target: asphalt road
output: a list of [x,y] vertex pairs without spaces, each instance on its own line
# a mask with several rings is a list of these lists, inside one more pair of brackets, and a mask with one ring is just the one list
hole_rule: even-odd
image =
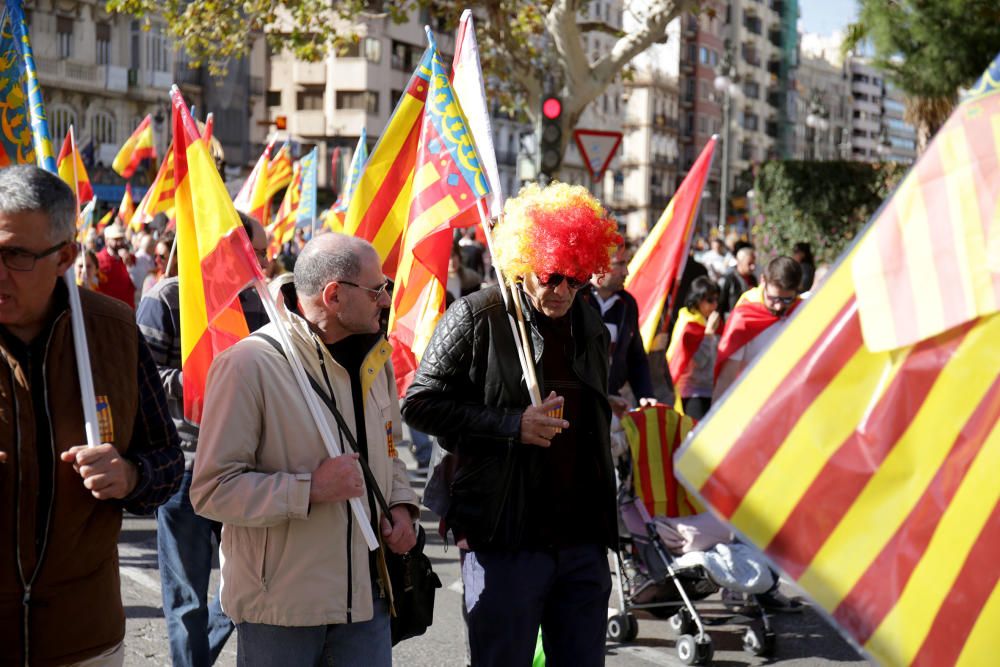
[[[122,577],[122,591],[127,614],[126,665],[170,665],[166,628],[162,612],[156,553],[155,521],[151,518],[126,515],[119,545]],[[740,628],[722,624],[709,627],[715,650],[714,664],[725,667],[771,664],[794,666],[861,665],[868,664],[817,614],[807,607],[803,613],[778,616],[773,623],[778,634],[775,655],[769,660],[752,656],[742,651]],[[436,520],[426,510],[422,518],[428,537],[427,553],[443,584],[436,601],[434,624],[425,635],[402,643],[394,649],[394,664],[419,667],[463,667],[466,663],[466,650],[461,612],[461,585],[457,549],[453,546],[445,547],[436,534]],[[627,644],[607,643],[606,663],[611,666],[682,665],[675,653],[675,636],[666,622],[639,611],[639,633],[637,639]],[[698,604],[702,614],[709,619],[724,617],[724,610],[717,596]],[[230,638],[217,664],[228,667],[236,664],[236,636]],[[217,591],[218,573],[213,571],[213,594]]]

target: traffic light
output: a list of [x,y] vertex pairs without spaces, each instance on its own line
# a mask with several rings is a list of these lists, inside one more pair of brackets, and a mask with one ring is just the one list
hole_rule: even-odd
[[278,115],[275,120],[276,130],[287,130],[287,116],[283,115]]
[[562,134],[562,123],[563,109],[561,100],[555,96],[548,96],[543,99],[542,105],[541,136],[539,144],[540,156],[540,172],[551,180],[558,172],[563,158]]

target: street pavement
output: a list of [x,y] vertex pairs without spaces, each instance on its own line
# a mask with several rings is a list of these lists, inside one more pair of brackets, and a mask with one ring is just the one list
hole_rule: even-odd
[[[170,666],[166,626],[163,616],[156,552],[156,523],[152,518],[126,515],[119,543],[122,591],[127,616],[126,665]],[[775,656],[770,660],[751,656],[741,650],[741,629],[728,625],[713,625],[708,628],[716,650],[713,664],[726,667],[773,664],[801,667],[868,664],[817,614],[807,607],[803,613],[778,616],[773,623],[778,634]],[[434,623],[425,635],[402,643],[394,649],[394,664],[409,667],[463,667],[466,663],[466,649],[461,611],[461,585],[457,547],[444,545],[437,534],[437,520],[425,509],[421,518],[428,537],[426,552],[443,583],[436,599]],[[652,665],[682,665],[675,653],[674,635],[665,621],[637,611],[639,618],[639,638],[627,644],[607,643],[607,665],[615,667],[636,667]],[[697,605],[707,618],[725,616],[720,600],[716,596]],[[229,667],[236,665],[236,634],[230,639],[216,664]],[[211,595],[218,591],[218,563],[213,573]],[[412,465],[408,451],[401,454]]]

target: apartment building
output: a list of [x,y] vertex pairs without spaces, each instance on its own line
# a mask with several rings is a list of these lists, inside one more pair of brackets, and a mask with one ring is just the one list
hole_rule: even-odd
[[[677,18],[668,26],[666,43],[654,45],[633,60],[634,76],[625,85],[623,97],[625,104],[620,168],[622,176],[615,183],[607,203],[625,223],[626,235],[631,238],[642,238],[659,218],[677,187],[677,165],[680,155],[678,130],[679,94],[678,85],[682,18]],[[625,30],[631,25],[626,19]]]
[[852,159],[852,134],[853,112],[851,76],[847,66],[842,62],[838,65],[824,58],[803,55],[798,69],[797,80],[797,122],[794,128],[795,138],[794,158],[801,160],[817,160]]
[[223,145],[228,165],[243,165],[251,160],[255,134],[263,136],[255,121],[263,117],[264,50],[256,46],[251,57],[233,66],[225,79],[213,80],[198,69],[191,69],[177,55],[163,23],[154,20],[150,31],[143,30],[139,20],[106,12],[104,3],[97,0],[37,0],[26,11],[39,78],[49,120],[50,131],[57,149],[72,124],[80,147],[92,145],[95,165],[89,174],[99,198],[114,202],[120,199],[125,184],[109,167],[121,144],[147,114],[152,115],[158,151],[162,154],[168,146],[170,121],[169,89],[175,82],[180,85],[188,102],[196,106],[199,117],[212,110],[217,120],[215,135]]
[[883,102],[883,115],[884,133],[880,140],[881,152],[884,160],[909,164],[915,162],[917,155],[917,133],[915,128],[904,120],[905,105],[903,92],[887,81]]

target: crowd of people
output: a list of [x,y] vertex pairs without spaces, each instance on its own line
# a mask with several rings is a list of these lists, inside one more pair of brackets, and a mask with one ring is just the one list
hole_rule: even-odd
[[[606,556],[618,539],[611,443],[612,422],[629,408],[677,399],[677,408],[698,419],[777,333],[816,277],[807,245],[795,257],[775,257],[758,273],[753,246],[716,239],[688,262],[675,308],[665,310],[670,344],[647,355],[639,330],[637,302],[624,288],[631,253],[610,213],[584,188],[562,184],[530,185],[508,201],[489,252],[474,230],[457,231],[446,286],[450,305],[435,331],[404,399],[400,402],[384,329],[391,289],[372,245],[334,232],[295,240],[269,261],[267,233],[258,221],[243,214],[240,220],[286,318],[270,323],[256,291],[239,294],[250,335],[216,357],[209,374],[202,422],[185,419],[180,300],[172,233],[163,218],[138,233],[114,223],[78,247],[74,193],[56,177],[27,165],[0,170],[0,353],[10,372],[0,374],[0,521],[15,546],[0,558],[0,663],[29,665],[122,665],[125,627],[115,550],[123,511],[156,515],[158,556],[171,655],[174,665],[211,665],[235,629],[239,664],[391,664],[391,588],[384,562],[386,550],[403,555],[413,547],[420,502],[397,450],[407,423],[418,467],[429,470],[435,445],[444,456],[433,472],[446,477],[444,505],[435,508],[460,550],[470,657],[473,665],[530,665],[539,629],[551,664],[602,665],[610,577]],[[102,444],[87,448],[63,272],[75,265],[90,349]],[[326,408],[322,418],[345,452],[331,457],[315,419],[299,396],[292,365],[277,340],[286,335]],[[370,553],[349,500],[358,499],[383,547]],[[510,298],[522,303],[526,339],[508,324]],[[222,594],[209,591],[212,557],[221,552]],[[535,360],[537,388],[522,376],[521,357]],[[389,502],[387,514],[374,501],[379,493]],[[496,283],[494,262],[507,281]]]

